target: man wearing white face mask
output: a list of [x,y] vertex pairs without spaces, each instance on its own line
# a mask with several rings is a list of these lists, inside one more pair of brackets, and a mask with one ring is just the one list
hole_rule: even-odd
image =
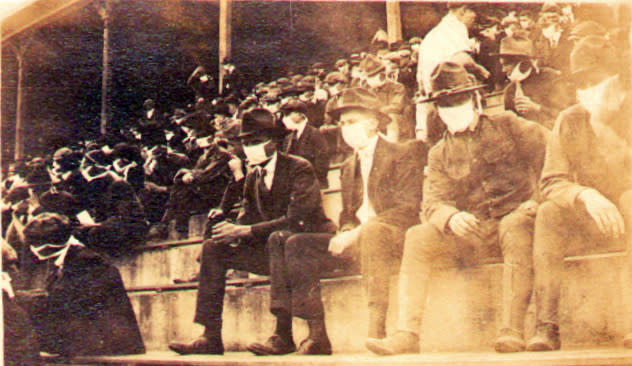
[[432,267],[441,264],[468,266],[478,263],[485,258],[503,256],[506,282],[503,292],[503,325],[494,347],[500,352],[513,352],[524,350],[523,330],[524,318],[532,289],[532,232],[536,204],[532,199],[536,177],[542,166],[548,132],[544,127],[521,118],[511,112],[490,116],[480,114],[475,102],[475,91],[485,86],[474,84],[472,76],[459,64],[448,62],[439,65],[431,77],[433,93],[424,102],[435,101],[440,118],[448,128],[442,139],[428,152],[428,164],[423,195],[422,213],[426,222],[407,230],[399,279],[399,311],[397,331],[386,339],[370,339],[366,346],[373,352],[383,355],[419,352],[419,333]]
[[382,112],[390,117],[393,122],[387,127],[388,133],[388,137],[393,141],[402,141],[414,138],[414,129],[413,106],[411,101],[408,97],[405,86],[399,82],[386,78],[386,66],[383,61],[370,54],[362,61],[361,65],[366,75],[366,81],[365,86],[378,97],[382,107]]
[[403,248],[404,234],[407,228],[419,222],[418,207],[421,199],[423,175],[426,153],[423,145],[414,143],[402,145],[390,142],[377,131],[383,130],[390,120],[389,116],[382,112],[382,105],[376,95],[364,88],[350,88],[342,93],[337,106],[332,112],[335,118],[340,120],[342,136],[347,144],[355,151],[343,164],[341,168],[342,211],[339,218],[340,232],[329,242],[329,251],[336,256],[352,256],[354,249],[360,248],[363,278],[366,286],[369,311],[369,325],[368,336],[374,338],[385,337],[385,324],[388,305],[390,276],[398,270]]
[[292,132],[285,139],[283,143],[283,151],[288,154],[299,156],[309,161],[312,165],[319,182],[321,189],[328,187],[328,183],[327,176],[329,168],[329,150],[325,139],[319,130],[311,126],[306,116],[307,110],[306,104],[296,99],[291,99],[281,105],[280,109],[283,114],[282,121],[286,128]]
[[[630,253],[632,238],[632,108],[629,80],[623,77],[623,72],[628,72],[629,60],[617,64],[615,48],[603,37],[589,36],[576,43],[570,58],[571,79],[575,86],[579,103],[561,112],[555,125],[549,144],[540,183],[545,202],[539,207],[535,226],[534,251],[537,333],[527,346],[530,351],[546,351],[559,349],[561,345],[559,325],[559,304],[561,284],[564,270],[564,256],[583,254],[586,250],[593,251],[599,246],[601,250],[626,249]],[[629,254],[623,265],[621,287],[623,310],[614,316],[623,319],[624,330],[630,331],[632,318],[629,309],[631,295]],[[632,335],[628,333],[623,342],[625,347],[632,348]],[[620,277],[612,273],[613,278]]]
[[[247,161],[252,168],[245,178],[243,204],[236,223],[222,221],[212,226],[212,236],[203,243],[195,321],[205,327],[203,335],[189,343],[171,343],[168,347],[181,354],[222,354],[224,350],[221,334],[226,270],[235,269],[270,276],[270,311],[276,318],[275,333],[264,343],[253,343],[247,346],[248,350],[258,355],[305,354],[331,354],[331,347],[325,327],[323,306],[320,296],[320,271],[334,264],[327,254],[327,246],[337,227],[324,214],[319,186],[311,165],[304,159],[279,152],[278,148],[287,131],[279,126],[273,115],[265,109],[257,108],[244,114],[239,135]],[[297,349],[292,336],[292,316],[307,319],[309,334]]]

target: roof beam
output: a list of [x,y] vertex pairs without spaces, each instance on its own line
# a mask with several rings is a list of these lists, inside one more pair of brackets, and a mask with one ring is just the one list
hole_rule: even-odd
[[89,0],[36,0],[29,3],[1,21],[0,27],[1,41],[4,43],[9,41],[17,35],[27,30],[40,27],[51,23],[62,16],[74,6],[89,2]]

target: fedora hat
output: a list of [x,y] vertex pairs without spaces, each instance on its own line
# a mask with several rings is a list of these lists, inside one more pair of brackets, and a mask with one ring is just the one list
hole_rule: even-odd
[[606,29],[600,24],[594,21],[583,21],[574,26],[571,30],[568,40],[580,40],[585,37],[590,36],[596,36],[605,37],[607,33]]
[[574,47],[570,55],[570,72],[569,76],[578,79],[591,72],[600,71],[612,70],[614,65],[611,56],[615,54],[615,50],[611,43],[606,38],[597,36],[587,36],[580,40]]
[[25,242],[29,245],[38,246],[44,244],[62,244],[67,242],[71,234],[72,228],[70,220],[66,216],[54,213],[44,212],[46,213],[41,213],[34,217],[27,223],[22,232]]
[[239,133],[236,138],[243,138],[262,135],[270,137],[280,137],[286,134],[287,130],[278,124],[274,115],[268,110],[264,108],[255,108],[243,114]]
[[473,76],[467,72],[465,68],[460,64],[452,62],[444,62],[437,66],[431,75],[431,88],[432,90],[428,96],[417,101],[417,103],[425,103],[438,100],[437,99],[478,90],[487,87],[483,84],[476,84]]
[[337,71],[335,71],[330,73],[325,77],[324,82],[331,85],[333,84],[340,83],[344,84],[348,83],[348,77],[342,73]]
[[340,115],[345,112],[351,110],[359,110],[368,111],[374,114],[382,124],[390,122],[391,118],[380,110],[383,105],[376,95],[372,92],[362,87],[356,87],[344,90],[338,98],[336,107],[329,112],[330,115],[336,119],[339,119]]
[[505,37],[501,40],[499,49],[498,56],[520,56],[532,58],[534,57],[534,48],[533,41],[527,37],[529,36],[524,32],[517,32],[511,36]]
[[307,105],[301,101],[293,98],[288,100],[280,106],[280,110],[288,113],[293,111],[305,114],[307,113]]
[[375,56],[370,53],[361,63],[360,65],[365,72],[368,77],[373,76],[385,69],[385,66],[383,62]]

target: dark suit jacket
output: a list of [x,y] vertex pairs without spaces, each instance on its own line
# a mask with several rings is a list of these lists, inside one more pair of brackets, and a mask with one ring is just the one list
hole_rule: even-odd
[[[423,170],[427,156],[425,147],[421,142],[415,141],[405,144],[391,143],[380,137],[375,148],[373,163],[368,182],[368,197],[376,214],[382,221],[405,229],[419,222],[419,214],[423,183]],[[339,218],[339,224],[342,230],[351,229],[361,223],[355,214],[362,204],[363,194],[363,184],[359,159],[357,152],[343,163],[341,170],[341,182],[343,209]]]
[[311,163],[321,188],[328,187],[327,177],[329,166],[329,155],[327,142],[319,130],[307,124],[304,130],[297,142],[292,142],[296,132],[289,134],[286,138],[283,145],[283,149],[286,154],[290,154],[302,157]]
[[253,236],[259,240],[265,240],[272,232],[280,230],[288,230],[294,232],[335,232],[335,225],[325,215],[322,205],[320,189],[311,164],[306,160],[299,157],[278,153],[272,186],[269,192],[260,189],[256,175],[253,170],[245,177],[242,210],[238,218],[238,222],[243,225],[251,225]]
[[511,82],[504,91],[504,96],[505,110],[510,110],[526,119],[536,122],[552,130],[552,128],[559,112],[567,106],[568,90],[557,87],[556,79],[561,75],[558,71],[547,67],[542,67],[537,74],[533,69],[528,78],[521,82],[521,87],[525,96],[542,106],[542,110],[538,113],[533,113],[521,114],[516,110],[515,102],[517,87],[515,82]]

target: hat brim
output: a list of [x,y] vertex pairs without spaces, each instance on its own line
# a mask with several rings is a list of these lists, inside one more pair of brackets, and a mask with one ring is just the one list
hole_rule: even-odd
[[382,65],[380,67],[370,72],[372,73],[366,73],[367,78],[368,77],[371,77],[379,73],[380,72],[384,71],[386,68],[386,66]]
[[271,137],[283,137],[288,134],[288,130],[281,128],[275,128],[271,129],[266,129],[255,131],[244,132],[240,132],[234,139],[241,139],[251,137],[257,135],[257,136],[264,135]]
[[479,90],[488,87],[484,84],[480,84],[478,85],[469,86],[467,87],[457,88],[446,90],[442,90],[436,93],[432,93],[428,96],[417,100],[415,104],[419,104],[433,102],[441,98],[452,96],[465,93]]
[[329,114],[336,119],[339,119],[340,115],[345,112],[352,110],[361,110],[370,112],[377,116],[381,124],[386,124],[391,122],[391,117],[381,111],[370,108],[363,105],[355,104],[357,105],[347,105],[333,109]]

